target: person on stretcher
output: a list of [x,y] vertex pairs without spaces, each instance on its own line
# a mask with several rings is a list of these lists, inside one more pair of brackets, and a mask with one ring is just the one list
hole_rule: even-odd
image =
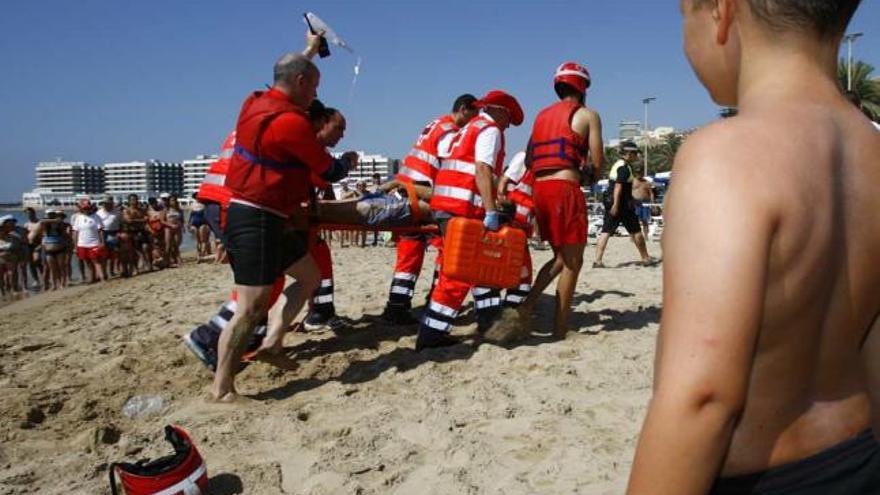
[[[431,187],[415,185],[410,186],[398,180],[392,180],[381,185],[376,193],[369,193],[359,198],[344,200],[322,200],[316,202],[310,222],[322,224],[339,224],[379,228],[393,228],[414,226],[433,223],[429,204],[431,193]],[[412,207],[417,205],[418,211],[414,214]],[[409,198],[410,190],[416,199]]]

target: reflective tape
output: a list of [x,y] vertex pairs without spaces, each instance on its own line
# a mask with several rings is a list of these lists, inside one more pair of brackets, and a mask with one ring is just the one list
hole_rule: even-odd
[[435,330],[446,332],[450,332],[451,324],[426,316],[423,321],[423,324]]
[[501,305],[501,301],[500,297],[494,297],[481,300],[476,300],[475,305],[477,309],[484,309],[489,307],[493,307]]
[[313,302],[317,304],[328,304],[333,302],[333,295],[331,294],[329,295],[323,295],[317,296],[313,298]]
[[404,295],[410,297],[414,296],[414,290],[405,287],[397,286],[392,286],[390,290],[391,294],[397,294]]
[[393,278],[411,281],[416,281],[417,279],[417,275],[415,274],[404,272],[396,272],[393,274]]
[[433,183],[432,179],[428,176],[419,171],[404,165],[399,170],[400,174],[410,178],[415,181],[420,182],[426,182]]
[[434,196],[446,197],[468,202],[478,207],[482,207],[482,197],[467,189],[459,187],[449,186],[444,186],[435,186],[434,191]]
[[474,163],[472,163],[460,160],[443,160],[441,166],[441,170],[450,170],[468,174],[471,175],[475,175],[476,171],[476,167]]
[[429,164],[435,168],[439,168],[440,164],[439,159],[435,156],[423,150],[421,150],[413,147],[407,155],[425,162]]
[[511,294],[507,294],[505,298],[505,300],[513,303],[520,303],[524,301],[525,297],[518,295]]
[[321,283],[321,287],[325,288],[328,287],[333,287],[333,280],[331,279],[322,279]]
[[203,184],[211,184],[220,186],[224,186],[226,176],[222,174],[206,173],[203,180]]
[[436,302],[432,300],[429,305],[429,310],[434,311],[445,316],[452,317],[457,317],[457,310]]

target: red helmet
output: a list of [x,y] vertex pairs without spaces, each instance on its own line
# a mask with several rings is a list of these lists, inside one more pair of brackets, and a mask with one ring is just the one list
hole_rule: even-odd
[[554,85],[561,83],[565,83],[585,95],[587,90],[591,84],[591,78],[588,70],[583,66],[574,62],[565,62],[558,67],[555,73],[554,81]]

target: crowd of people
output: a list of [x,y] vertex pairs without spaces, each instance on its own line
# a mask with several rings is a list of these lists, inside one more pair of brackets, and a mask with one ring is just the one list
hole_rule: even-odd
[[180,266],[182,262],[180,247],[186,232],[190,231],[196,241],[199,262],[217,259],[205,217],[205,206],[196,200],[185,222],[186,213],[175,195],[164,193],[157,198],[149,197],[145,203],[135,194],[129,195],[125,204],[117,204],[113,197],[102,198],[97,204],[88,199],[80,199],[75,212],[69,214],[60,208],[48,207],[40,218],[34,208],[25,208],[26,221],[21,226],[13,215],[0,216],[0,286],[3,296],[15,296],[31,291],[46,291],[62,289],[70,285],[77,275],[82,283],[95,283],[117,277],[129,277],[139,273]]

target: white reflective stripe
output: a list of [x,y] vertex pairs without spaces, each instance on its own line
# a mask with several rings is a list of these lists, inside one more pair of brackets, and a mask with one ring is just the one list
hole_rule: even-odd
[[568,70],[561,70],[556,72],[555,76],[572,75],[580,77],[585,80],[589,81],[590,79],[585,73],[575,70],[566,69]]
[[532,211],[532,208],[520,205],[516,205],[516,213],[521,215],[526,216],[530,215]]
[[237,309],[237,301],[233,300],[230,300],[222,307],[234,313]]
[[414,291],[411,289],[405,287],[397,286],[392,286],[390,292],[393,294],[400,294],[412,297],[414,295]]
[[476,307],[479,309],[483,309],[489,307],[497,306],[501,304],[501,298],[497,297],[490,298],[476,301]]
[[533,192],[533,188],[526,184],[520,183],[516,185],[515,189],[529,196],[532,196]]
[[456,317],[457,311],[452,308],[436,302],[434,301],[430,301],[429,308],[430,310],[441,314],[445,316]]
[[393,276],[393,278],[398,279],[400,279],[412,281],[416,281],[418,276],[415,274],[404,272],[395,272]]
[[523,296],[512,294],[507,294],[505,298],[506,301],[517,303],[521,303],[526,298]]
[[423,150],[412,148],[407,156],[412,156],[412,157],[426,162],[435,168],[439,168],[440,164],[439,159],[435,156]]
[[227,326],[228,322],[229,321],[224,319],[219,315],[215,315],[215,316],[211,318],[210,322],[217,326],[218,327],[222,330]]
[[531,285],[529,284],[520,284],[517,288],[517,290],[525,292],[527,292],[531,290]]
[[226,176],[222,174],[206,173],[203,180],[203,184],[211,184],[221,186],[225,185],[225,180]]
[[434,196],[443,196],[468,202],[478,207],[482,207],[482,200],[480,196],[467,189],[459,187],[439,185],[441,186],[435,186],[434,191]]
[[221,150],[221,152],[218,156],[222,159],[227,159],[231,158],[234,153],[234,148],[228,148],[228,149]]
[[474,296],[481,296],[491,292],[491,289],[488,288],[476,287],[472,290]]
[[182,491],[184,495],[201,495],[202,493],[196,484],[196,483],[206,472],[206,464],[202,463],[198,469],[197,469],[183,480],[172,486],[160,491],[154,493],[151,495],[179,495]]
[[331,294],[329,295],[323,295],[317,296],[313,298],[313,302],[317,304],[323,304],[332,303],[333,301],[333,295]]
[[329,287],[333,287],[333,279],[322,279],[321,282],[321,286],[322,288]]
[[425,182],[433,182],[431,178],[424,174],[412,168],[408,167],[404,165],[400,168],[399,173],[416,181]]
[[442,160],[441,169],[444,170],[450,170],[468,174],[471,175],[475,175],[476,171],[476,167],[474,163],[458,160],[447,160]]
[[448,332],[452,325],[451,324],[428,317],[425,317],[423,323],[429,327],[439,331]]

